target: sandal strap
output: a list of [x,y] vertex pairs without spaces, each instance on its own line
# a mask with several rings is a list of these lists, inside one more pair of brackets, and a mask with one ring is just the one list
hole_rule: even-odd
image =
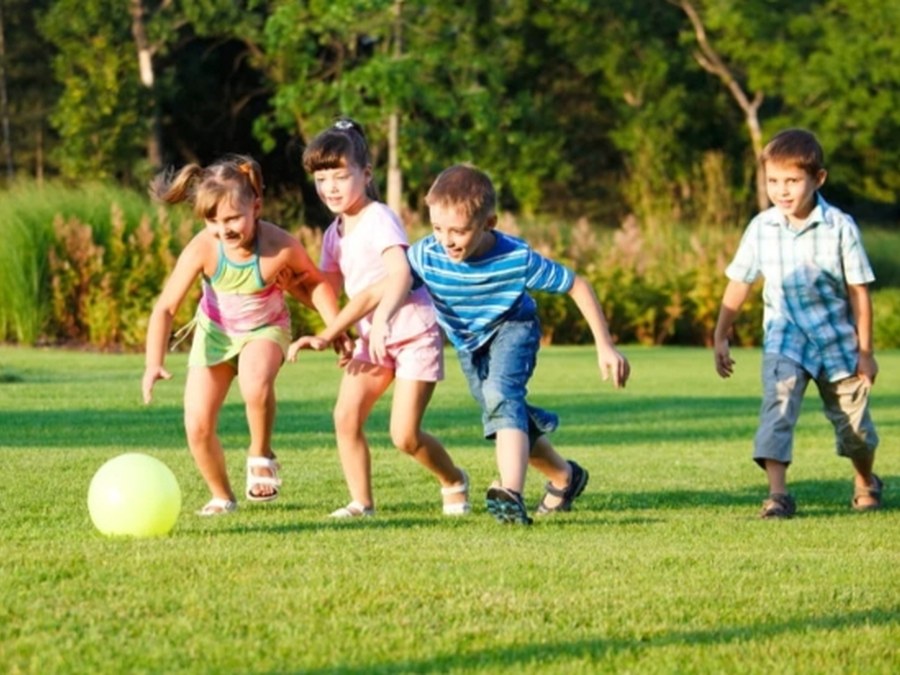
[[197,515],[204,516],[215,516],[222,515],[236,511],[238,507],[237,503],[232,500],[222,498],[214,497],[197,512]]
[[[275,459],[266,457],[247,457],[247,483],[248,487],[259,485],[278,487],[282,485],[282,479],[277,475],[281,467]],[[267,469],[274,475],[268,476],[256,475],[252,473],[252,469]]]
[[558,488],[552,484],[552,482],[548,481],[545,486],[545,491],[550,494],[556,497],[563,498],[565,497],[569,486],[568,484],[562,488]]
[[461,470],[462,476],[462,482],[455,485],[444,487],[441,488],[441,496],[449,496],[467,492],[469,489],[469,482],[467,473]]
[[338,518],[348,518],[367,517],[374,516],[375,512],[374,508],[366,507],[359,502],[354,500],[349,503],[345,506],[338,509],[331,513],[329,517]]

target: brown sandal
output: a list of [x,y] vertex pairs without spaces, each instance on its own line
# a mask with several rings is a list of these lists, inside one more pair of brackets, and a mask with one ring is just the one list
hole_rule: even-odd
[[760,517],[764,519],[782,519],[791,518],[796,512],[796,502],[790,494],[771,494],[763,503]]
[[[883,482],[877,475],[872,474],[872,484],[864,488],[854,486],[854,493],[851,506],[854,510],[862,512],[881,509]],[[860,499],[869,498],[875,501],[868,504],[860,504]]]

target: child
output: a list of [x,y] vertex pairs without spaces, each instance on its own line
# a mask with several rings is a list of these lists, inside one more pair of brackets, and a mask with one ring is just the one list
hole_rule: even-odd
[[770,491],[760,513],[762,518],[790,518],[796,511],[796,502],[786,489],[786,471],[792,460],[793,433],[808,382],[814,379],[823,402],[825,414],[835,428],[838,454],[851,460],[855,473],[852,507],[860,511],[878,509],[881,503],[882,481],[871,471],[878,438],[869,414],[868,397],[878,371],[872,348],[872,307],[867,285],[875,280],[854,220],[825,201],[817,192],[826,180],[822,147],[810,132],[793,128],[777,134],[764,149],[760,159],[765,171],[768,196],[774,206],[756,216],[749,224],[737,252],[726,273],[729,279],[715,331],[715,367],[722,378],[731,376],[734,365],[727,337],[754,280],[764,276],[764,354],[762,367],[763,399],[753,458],[766,472]]
[[[455,347],[472,395],[481,406],[485,438],[496,439],[496,459],[501,477],[487,492],[486,504],[490,513],[500,522],[531,524],[522,496],[528,463],[548,477],[546,492],[536,508],[539,515],[569,510],[588,482],[588,471],[558,455],[545,434],[558,427],[557,415],[527,404],[526,387],[536,364],[541,334],[534,301],[527,290],[569,293],[587,321],[595,339],[599,365],[604,381],[611,375],[616,387],[624,386],[631,372],[627,359],[614,348],[601,307],[591,286],[569,269],[536,253],[526,242],[496,231],[495,192],[490,177],[470,165],[457,165],[442,171],[425,197],[434,233],[413,245],[407,253],[414,278],[398,275],[388,283],[372,288],[359,300],[361,307],[381,296],[374,317],[370,340],[376,359],[385,354],[387,323],[413,284],[426,288],[434,301],[439,323]],[[353,308],[348,304],[333,324],[336,331]]]
[[151,186],[151,194],[168,203],[191,201],[196,215],[205,220],[205,226],[186,246],[153,309],[148,328],[145,371],[142,384],[144,402],[150,404],[154,382],[172,377],[163,364],[174,315],[199,275],[203,280],[203,295],[192,325],[195,330],[184,397],[184,416],[188,445],[213,498],[197,513],[205,517],[233,512],[238,507],[227,474],[223,450],[216,432],[218,415],[232,381],[237,376],[244,401],[251,439],[247,463],[246,498],[252,501],[270,501],[277,498],[281,483],[271,441],[275,412],[274,382],[290,340],[290,319],[282,292],[273,282],[285,267],[306,280],[310,300],[326,321],[335,317],[338,307],[336,297],[296,238],[272,223],[260,220],[263,184],[259,165],[249,157],[231,155],[205,168],[194,164],[157,176]]
[[[330,514],[335,518],[374,516],[370,449],[363,429],[374,404],[394,382],[390,427],[393,444],[435,475],[442,486],[443,512],[447,515],[463,515],[470,512],[467,474],[455,465],[440,441],[421,430],[422,419],[437,382],[443,378],[443,344],[431,301],[424,291],[410,295],[399,309],[390,326],[391,333],[386,358],[377,364],[371,357],[368,339],[371,320],[365,315],[357,324],[358,338],[350,362],[345,367],[334,412],[338,452],[352,501]],[[377,201],[367,143],[362,129],[353,120],[342,119],[313,139],[303,155],[304,169],[313,175],[319,197],[337,217],[324,235],[320,269],[338,294],[342,285],[349,298],[376,281],[407,273],[405,251],[409,243],[403,226],[386,205]],[[293,361],[300,348],[323,345],[314,338],[302,338],[292,345],[288,356]]]

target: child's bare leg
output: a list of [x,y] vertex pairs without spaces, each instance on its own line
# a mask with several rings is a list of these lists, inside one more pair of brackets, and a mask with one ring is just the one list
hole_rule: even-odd
[[188,372],[184,396],[184,422],[188,444],[196,465],[214,497],[231,501],[235,499],[228,478],[224,454],[217,432],[218,415],[234,376],[234,369],[229,364],[220,364],[211,368],[201,367],[191,367]]
[[529,461],[529,439],[527,433],[518,429],[506,428],[498,431],[496,435],[496,458],[499,471],[501,487],[523,494],[527,466]]
[[[244,401],[250,437],[248,456],[274,458],[271,442],[276,410],[275,388],[274,383],[283,361],[283,352],[277,343],[267,340],[256,340],[246,345],[239,356],[238,377],[240,390]],[[278,490],[275,486],[260,484],[253,487],[253,494],[258,497],[270,496]],[[273,471],[264,467],[255,467],[251,470],[255,476],[271,476]]]
[[375,404],[393,380],[393,371],[376,365],[353,360],[347,366],[341,382],[337,401],[334,412],[334,424],[340,461],[351,499],[366,508],[374,507],[371,477],[371,459],[370,450],[364,431],[364,426]]
[[864,458],[853,458],[851,459],[855,474],[854,479],[854,483],[856,488],[855,507],[863,509],[879,505],[879,500],[865,492],[866,489],[873,487],[874,481],[873,465],[875,456],[871,454]]
[[[540,436],[531,449],[529,460],[530,465],[546,476],[554,486],[562,490],[568,486],[572,478],[571,464],[554,449],[547,436]],[[550,509],[557,507],[564,499],[560,497],[549,493],[544,496],[543,502],[546,507]]]
[[784,463],[774,460],[768,459],[764,461],[764,466],[767,476],[769,488],[769,494],[788,494],[786,482],[786,473],[788,465]]
[[[395,379],[391,418],[391,437],[395,447],[407,454],[436,476],[442,487],[449,487],[463,484],[465,480],[462,470],[457,467],[439,440],[421,430],[423,416],[436,386],[436,382],[427,382]],[[468,497],[463,491],[443,496],[445,504],[464,503]]]

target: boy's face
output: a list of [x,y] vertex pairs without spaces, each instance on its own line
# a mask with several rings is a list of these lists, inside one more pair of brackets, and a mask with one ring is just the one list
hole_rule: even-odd
[[494,236],[491,231],[496,223],[496,216],[492,216],[483,222],[476,222],[467,218],[465,214],[458,208],[452,205],[440,205],[436,204],[428,207],[434,235],[452,261],[458,262],[486,253],[494,243]]
[[814,175],[794,164],[767,161],[764,168],[766,179],[767,193],[770,200],[787,218],[790,224],[803,224],[815,206],[815,193],[825,181],[826,173],[823,169]]

